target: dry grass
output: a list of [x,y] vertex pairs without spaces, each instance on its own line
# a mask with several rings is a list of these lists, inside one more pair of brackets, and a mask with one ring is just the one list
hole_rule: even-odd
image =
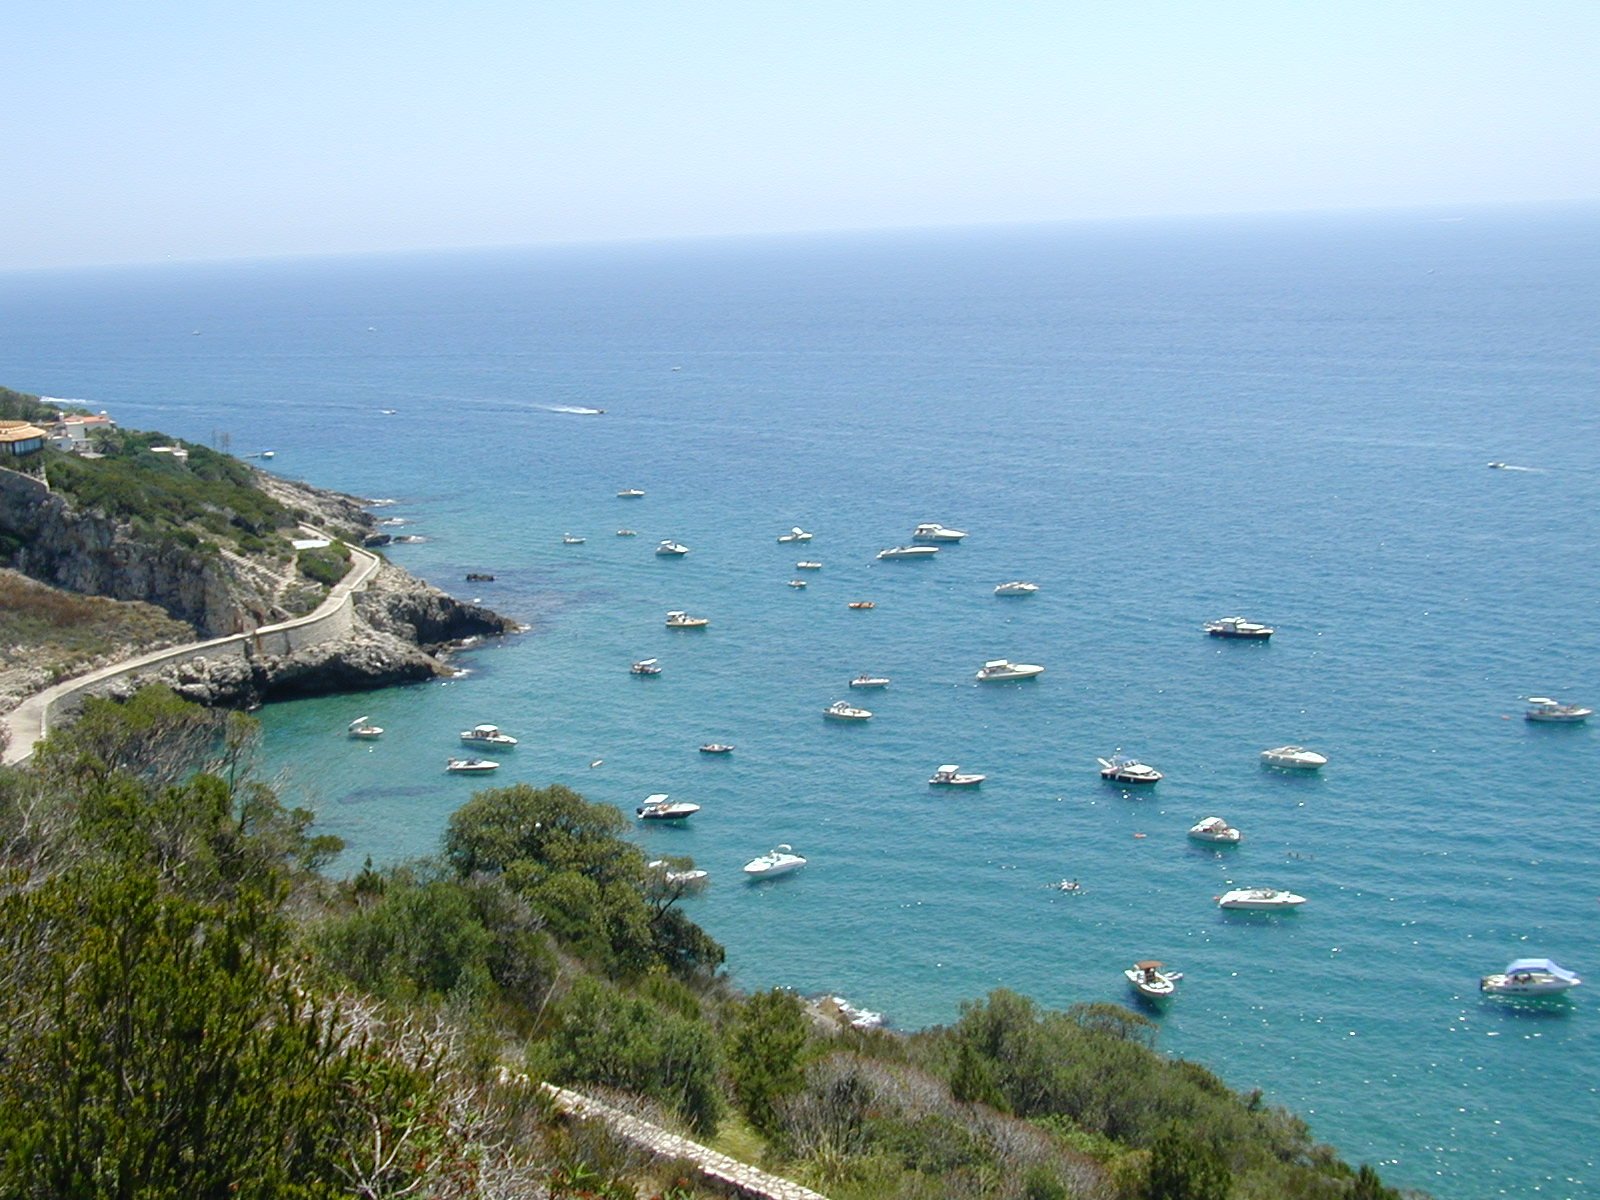
[[194,640],[198,636],[189,625],[175,620],[153,605],[78,595],[39,583],[13,571],[0,569],[0,708],[6,708],[30,691],[129,655]]

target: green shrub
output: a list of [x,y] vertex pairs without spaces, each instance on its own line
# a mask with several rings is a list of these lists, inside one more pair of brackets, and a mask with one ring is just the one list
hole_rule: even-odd
[[556,1082],[594,1083],[639,1093],[658,1100],[680,1114],[697,1134],[713,1133],[725,1109],[717,1081],[719,1058],[715,1036],[706,1023],[609,987],[591,976],[582,976],[559,1006],[545,1050],[545,1065]]

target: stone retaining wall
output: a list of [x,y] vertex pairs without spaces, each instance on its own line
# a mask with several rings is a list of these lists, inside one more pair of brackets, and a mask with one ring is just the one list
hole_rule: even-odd
[[663,1159],[691,1161],[702,1175],[738,1195],[756,1200],[828,1200],[824,1196],[801,1185],[758,1169],[580,1093],[545,1083],[539,1086],[550,1096],[558,1110],[576,1116],[600,1121],[625,1141]]

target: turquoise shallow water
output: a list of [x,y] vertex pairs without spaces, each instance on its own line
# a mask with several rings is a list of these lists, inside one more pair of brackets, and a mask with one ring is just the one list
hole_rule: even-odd
[[[1003,984],[1053,1005],[1125,997],[1121,968],[1151,954],[1186,972],[1161,1042],[1302,1113],[1344,1153],[1442,1197],[1595,1195],[1600,1053],[1592,995],[1541,1013],[1483,1001],[1476,977],[1531,952],[1598,976],[1597,729],[1527,726],[1518,699],[1531,693],[1600,701],[1596,211],[1574,209],[1154,224],[0,276],[7,384],[108,406],[123,422],[277,451],[276,470],[379,498],[427,542],[391,550],[402,566],[532,623],[530,633],[462,655],[457,681],[268,708],[268,767],[350,847],[344,865],[431,853],[447,816],[480,782],[441,774],[460,727],[493,720],[524,739],[493,782],[564,782],[627,811],[655,790],[705,806],[687,827],[639,831],[650,850],[692,854],[713,876],[693,915],[725,944],[738,982],[838,992],[909,1027],[954,1018],[959,1002]],[[1221,914],[1211,898],[1231,884],[1290,886],[1311,902],[1286,920]],[[820,712],[865,668],[893,677],[864,727],[825,722]],[[1094,759],[1121,746],[1167,773],[1154,791],[1128,796],[1099,780]],[[932,562],[874,562],[925,519],[971,531]],[[782,840],[811,858],[804,873],[767,887],[744,886],[737,867]],[[1304,779],[1260,768],[1257,751],[1289,740],[1327,752],[1329,767]],[[1214,642],[1199,624],[1238,611],[1278,628],[1267,645]],[[972,671],[997,655],[1047,665],[1036,683],[978,687]],[[1242,827],[1245,844],[1219,853],[1187,842],[1186,826],[1213,813]],[[976,793],[936,792],[924,781],[944,761],[989,774]],[[346,742],[343,723],[366,711],[389,731],[376,745]],[[710,615],[705,633],[666,631],[669,607]],[[1018,576],[1041,583],[1037,597],[999,601],[992,586]],[[825,562],[804,592],[785,586],[802,556]],[[803,549],[774,541],[796,522],[817,534]],[[653,654],[664,675],[633,679],[626,664]],[[693,547],[682,561],[650,553],[667,536]],[[738,744],[725,760],[696,753],[708,739]]]

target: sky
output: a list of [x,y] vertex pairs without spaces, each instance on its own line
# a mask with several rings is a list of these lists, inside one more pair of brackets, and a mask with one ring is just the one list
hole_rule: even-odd
[[1600,197],[1600,0],[1176,0],[1018,2],[771,0],[430,0],[12,0],[0,9],[7,84],[0,114],[0,270],[113,263],[1196,214],[1584,200]]

